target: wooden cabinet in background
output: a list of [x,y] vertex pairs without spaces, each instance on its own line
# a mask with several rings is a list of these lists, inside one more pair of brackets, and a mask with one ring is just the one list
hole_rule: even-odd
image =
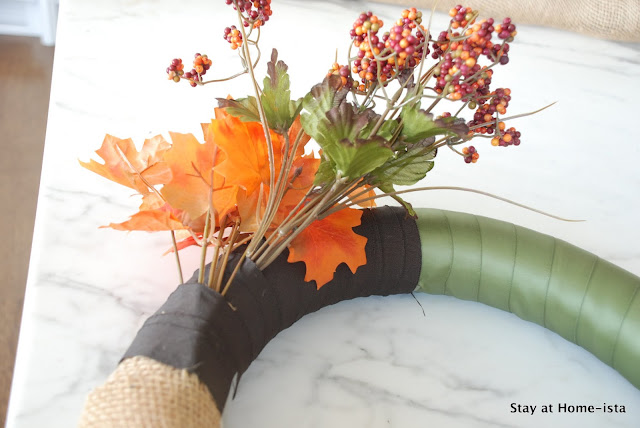
[[47,45],[51,45],[55,44],[55,38],[58,9],[59,0],[0,0],[0,34],[4,34],[15,35],[40,37],[42,44]]

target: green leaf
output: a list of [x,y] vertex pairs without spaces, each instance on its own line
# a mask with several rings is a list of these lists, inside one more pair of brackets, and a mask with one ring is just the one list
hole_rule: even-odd
[[329,149],[335,145],[340,145],[343,140],[354,142],[358,137],[363,129],[368,123],[368,115],[356,112],[355,108],[351,104],[343,103],[338,106],[331,109],[327,112],[324,119],[317,125],[317,136],[316,140],[323,150]]
[[327,111],[325,118],[316,124],[316,140],[322,149],[324,155],[335,165],[336,173],[348,178],[357,178],[376,169],[387,161],[393,155],[393,151],[386,146],[386,141],[381,137],[376,137],[369,139],[359,137],[367,124],[370,116],[368,113],[358,113],[354,107],[346,102]]
[[398,185],[412,185],[423,179],[429,171],[433,168],[434,164],[435,151],[421,146],[415,146],[404,151],[397,153],[394,157],[372,173],[372,174],[379,183]]
[[219,107],[224,108],[227,113],[239,119],[244,122],[260,122],[260,117],[258,109],[257,101],[255,97],[248,97],[235,100],[231,99],[217,98]]
[[336,175],[335,165],[332,161],[325,157],[324,156],[320,163],[314,179],[314,186],[319,186],[331,183],[336,179]]
[[400,115],[404,124],[401,135],[407,143],[416,143],[422,140],[438,135],[446,135],[455,136],[466,139],[468,128],[463,121],[455,118],[446,118],[434,120],[432,114],[420,109],[420,102],[413,105],[404,107]]
[[287,72],[288,66],[282,61],[277,59],[277,50],[273,48],[271,59],[267,64],[267,75],[263,82],[263,94],[261,98],[265,114],[270,128],[281,134],[286,133],[295,119],[301,107],[301,100],[291,101],[290,80]]
[[342,176],[354,179],[362,176],[374,170],[382,165],[393,155],[393,151],[384,145],[385,141],[381,138],[368,141],[364,143],[360,142],[353,144],[342,144],[336,151],[340,160],[335,160],[338,171]]
[[372,171],[384,164],[394,153],[387,145],[387,141],[381,137],[367,138],[373,126],[371,122],[375,114],[371,109],[360,112],[352,105],[344,101],[349,90],[342,88],[340,76],[329,76],[320,84],[313,87],[311,91],[303,100],[303,106],[306,112],[301,115],[301,123],[306,133],[316,140],[322,149],[326,164],[323,168],[322,178],[318,178],[316,182],[325,182],[331,174],[331,180],[338,174],[343,177],[355,179]]
[[304,98],[302,102],[302,106],[306,112],[301,114],[301,123],[306,133],[317,141],[318,139],[318,124],[326,119],[326,113],[333,108],[338,106],[343,103],[348,93],[348,90],[341,88],[342,84],[340,76],[332,75],[323,80],[323,82],[314,86],[311,90]]

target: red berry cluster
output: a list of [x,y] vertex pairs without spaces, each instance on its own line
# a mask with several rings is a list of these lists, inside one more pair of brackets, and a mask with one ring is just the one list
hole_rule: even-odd
[[348,86],[349,87],[353,85],[354,83],[348,66],[342,66],[337,63],[334,63],[327,73],[327,77],[333,75],[337,75],[341,77],[342,87]]
[[489,87],[493,70],[482,67],[477,63],[476,57],[467,50],[456,51],[454,53],[448,52],[439,65],[434,68],[434,76],[436,80],[435,88],[436,92],[444,94],[451,100],[461,100],[468,101],[473,98],[480,98],[489,94]]
[[505,147],[511,145],[519,146],[520,140],[521,133],[513,127],[510,128],[505,131],[504,129],[505,127],[504,122],[499,122],[500,134],[492,139],[490,143],[494,146],[500,146]]
[[474,146],[463,147],[462,151],[464,158],[465,163],[476,163],[479,158],[479,154],[475,148]]
[[237,29],[235,25],[230,26],[232,27],[225,27],[224,32],[223,38],[231,44],[231,48],[234,50],[242,46],[243,41],[241,32]]
[[353,63],[351,71],[359,76],[362,84],[357,88],[362,91],[378,80],[384,84],[393,78],[398,71],[416,66],[422,58],[426,31],[422,25],[422,13],[413,8],[403,11],[400,19],[396,21],[390,32],[386,32],[381,38],[378,33],[384,22],[370,12],[362,13],[354,23],[350,32],[354,45],[359,48],[358,57]]
[[[498,62],[503,65],[509,62],[508,54],[509,48],[507,41],[512,41],[516,34],[515,27],[509,18],[505,18],[502,24],[495,25],[492,18],[475,23],[477,12],[459,5],[450,11],[451,21],[451,29],[463,29],[464,33],[450,30],[440,33],[438,38],[433,44],[434,51],[431,57],[442,60],[434,73],[436,80],[435,88],[437,92],[442,93],[450,99],[468,101],[475,98],[479,100],[485,98],[489,91],[488,87],[491,75],[490,71],[477,64],[483,55],[491,62]],[[490,41],[494,33],[504,41],[500,44],[495,44]]]
[[251,1],[239,0],[225,0],[226,5],[233,5],[234,10],[240,10],[244,17],[243,25],[248,28],[251,24],[255,28],[262,26],[267,22],[272,14],[271,5],[271,0],[255,0]]
[[504,18],[503,23],[495,26],[495,30],[499,38],[508,41],[506,42],[511,42],[517,33],[516,26],[512,23],[511,19],[507,17],[508,18]]
[[201,76],[205,74],[210,67],[212,62],[207,56],[197,53],[196,52],[192,70],[184,73],[182,77],[189,80],[191,86],[193,87],[197,86],[197,82],[202,81]]
[[449,11],[449,15],[452,17],[451,22],[451,28],[455,29],[459,28],[463,28],[473,21],[477,13],[470,8],[466,8],[460,5],[457,5]]
[[[373,82],[378,80],[378,62],[373,58],[379,55],[384,48],[384,44],[380,39],[378,35],[379,30],[385,23],[370,11],[359,15],[350,31],[350,35],[353,40],[354,46],[359,49],[357,54],[358,58],[353,62],[351,71],[356,74],[361,78],[362,85],[359,85],[358,90],[363,91]],[[391,78],[393,66],[381,65],[380,78],[383,82]]]
[[496,124],[496,119],[494,115],[496,112],[504,115],[511,99],[511,91],[507,88],[499,88],[492,92],[488,99],[479,99],[482,103],[475,112],[473,119],[467,124],[471,127],[476,127],[473,131],[474,133],[487,134],[492,134],[495,132]]
[[166,69],[169,79],[178,82],[182,79],[186,79],[189,80],[192,87],[197,86],[197,82],[201,81],[201,76],[206,74],[210,67],[212,62],[207,56],[197,53],[196,52],[192,70],[184,73],[184,65],[181,59],[177,58],[172,60],[171,65]]
[[[389,48],[396,53],[398,58],[396,62],[400,69],[407,68],[413,68],[420,62],[424,53],[425,45],[424,43],[426,31],[422,25],[422,12],[418,11],[414,8],[403,10],[401,18],[396,21],[396,25],[392,27],[391,31],[383,36],[385,47]],[[428,47],[426,47],[427,51],[425,55],[428,54]],[[416,31],[414,36],[414,29]]]
[[196,52],[195,57],[193,64],[194,68],[197,74],[202,75],[206,74],[207,70],[211,67],[212,62],[207,55],[202,55]]
[[[360,47],[361,44],[367,40],[368,33],[375,35],[377,34],[379,30],[385,23],[370,11],[361,13],[354,23],[353,27],[350,31],[350,35],[353,40],[356,47]],[[381,49],[385,46],[380,46],[375,54],[379,54]],[[366,49],[360,49],[366,51],[371,50],[370,46]],[[377,46],[377,42],[373,44]],[[371,59],[374,56],[370,56]]]
[[184,73],[184,65],[181,59],[177,58],[173,59],[170,65],[166,70],[169,80],[173,80],[175,82],[179,82]]

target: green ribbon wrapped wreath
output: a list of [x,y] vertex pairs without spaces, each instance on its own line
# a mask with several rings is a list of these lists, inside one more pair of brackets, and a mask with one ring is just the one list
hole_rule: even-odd
[[444,294],[467,300],[480,302],[512,313],[525,320],[536,323],[553,331],[568,340],[586,349],[619,372],[635,386],[640,389],[640,278],[584,250],[556,238],[505,222],[469,214],[431,209],[419,209],[417,221],[422,251],[422,267],[417,291],[433,294]]
[[[140,330],[118,368],[106,382],[88,397],[80,427],[160,426],[181,427],[218,426],[234,377],[243,373],[270,339],[305,315],[342,300],[373,295],[399,294],[417,291],[433,294],[444,294],[493,306],[545,327],[586,349],[618,371],[636,387],[640,389],[640,278],[590,253],[556,238],[508,223],[474,215],[433,209],[418,209],[418,220],[407,217],[403,209],[384,207],[366,211],[356,232],[367,237],[367,263],[353,275],[346,266],[340,266],[331,282],[317,290],[314,283],[304,282],[304,264],[288,263],[284,254],[264,271],[259,271],[253,262],[244,259],[228,295],[222,296],[194,279],[179,287]],[[234,253],[234,264],[241,257]]]

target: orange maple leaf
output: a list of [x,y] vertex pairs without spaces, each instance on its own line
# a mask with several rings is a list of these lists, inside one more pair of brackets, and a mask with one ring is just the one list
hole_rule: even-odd
[[[211,121],[210,131],[214,138],[215,144],[226,154],[226,159],[217,168],[217,172],[227,178],[229,184],[237,185],[245,189],[249,196],[259,189],[261,183],[269,183],[270,173],[268,150],[266,145],[264,132],[261,124],[254,122],[243,122],[236,118],[228,115],[223,119],[215,119]],[[274,167],[277,174],[281,166],[282,160],[282,139],[275,133],[270,131],[274,156]]]
[[159,208],[159,209],[140,211],[131,216],[130,220],[120,223],[111,223],[108,227],[118,230],[125,231],[145,231],[149,232],[175,230],[186,229],[187,227],[167,209]]
[[289,262],[303,261],[306,266],[305,282],[315,280],[318,289],[330,281],[339,265],[344,262],[354,274],[359,266],[366,264],[365,246],[368,239],[353,232],[353,228],[361,224],[362,211],[354,209],[343,209],[323,219],[314,221],[297,236],[289,245]]
[[170,133],[173,145],[164,155],[164,159],[172,174],[172,179],[162,187],[161,193],[168,203],[174,208],[185,211],[193,219],[199,218],[208,211],[210,195],[218,217],[222,217],[235,210],[238,187],[225,184],[226,179],[217,172],[218,164],[224,160],[223,156],[214,144],[212,139],[205,131],[205,144],[200,144],[196,138],[191,134]]
[[[268,152],[262,124],[257,122],[243,122],[239,119],[226,113],[223,109],[216,109],[216,114],[205,133],[224,152],[224,161],[215,167],[217,172],[226,177],[227,183],[235,185],[241,188],[237,195],[238,211],[242,220],[241,231],[255,231],[265,209],[270,191],[270,170]],[[295,154],[289,175],[286,179],[288,187],[271,227],[277,226],[304,196],[312,184],[320,161],[312,156],[304,156],[304,145],[311,139],[307,134],[303,133]],[[270,137],[272,142],[275,174],[278,174],[283,163],[286,145],[283,136],[270,131]],[[302,128],[298,117],[289,130],[288,135],[292,145]]]
[[117,230],[130,231],[143,231],[152,232],[157,231],[180,230],[190,229],[197,233],[203,233],[205,216],[195,219],[191,219],[188,214],[183,211],[174,208],[154,192],[144,196],[138,213],[131,216],[129,220],[121,223],[112,223],[105,227],[109,227]]
[[151,192],[147,184],[152,185],[163,184],[171,180],[171,172],[167,166],[162,160],[164,153],[169,149],[170,145],[161,135],[145,140],[142,148],[139,153],[131,139],[120,139],[110,135],[106,135],[101,147],[96,153],[104,160],[104,164],[91,160],[87,162],[79,161],[82,166],[106,178],[135,190],[144,195]]

